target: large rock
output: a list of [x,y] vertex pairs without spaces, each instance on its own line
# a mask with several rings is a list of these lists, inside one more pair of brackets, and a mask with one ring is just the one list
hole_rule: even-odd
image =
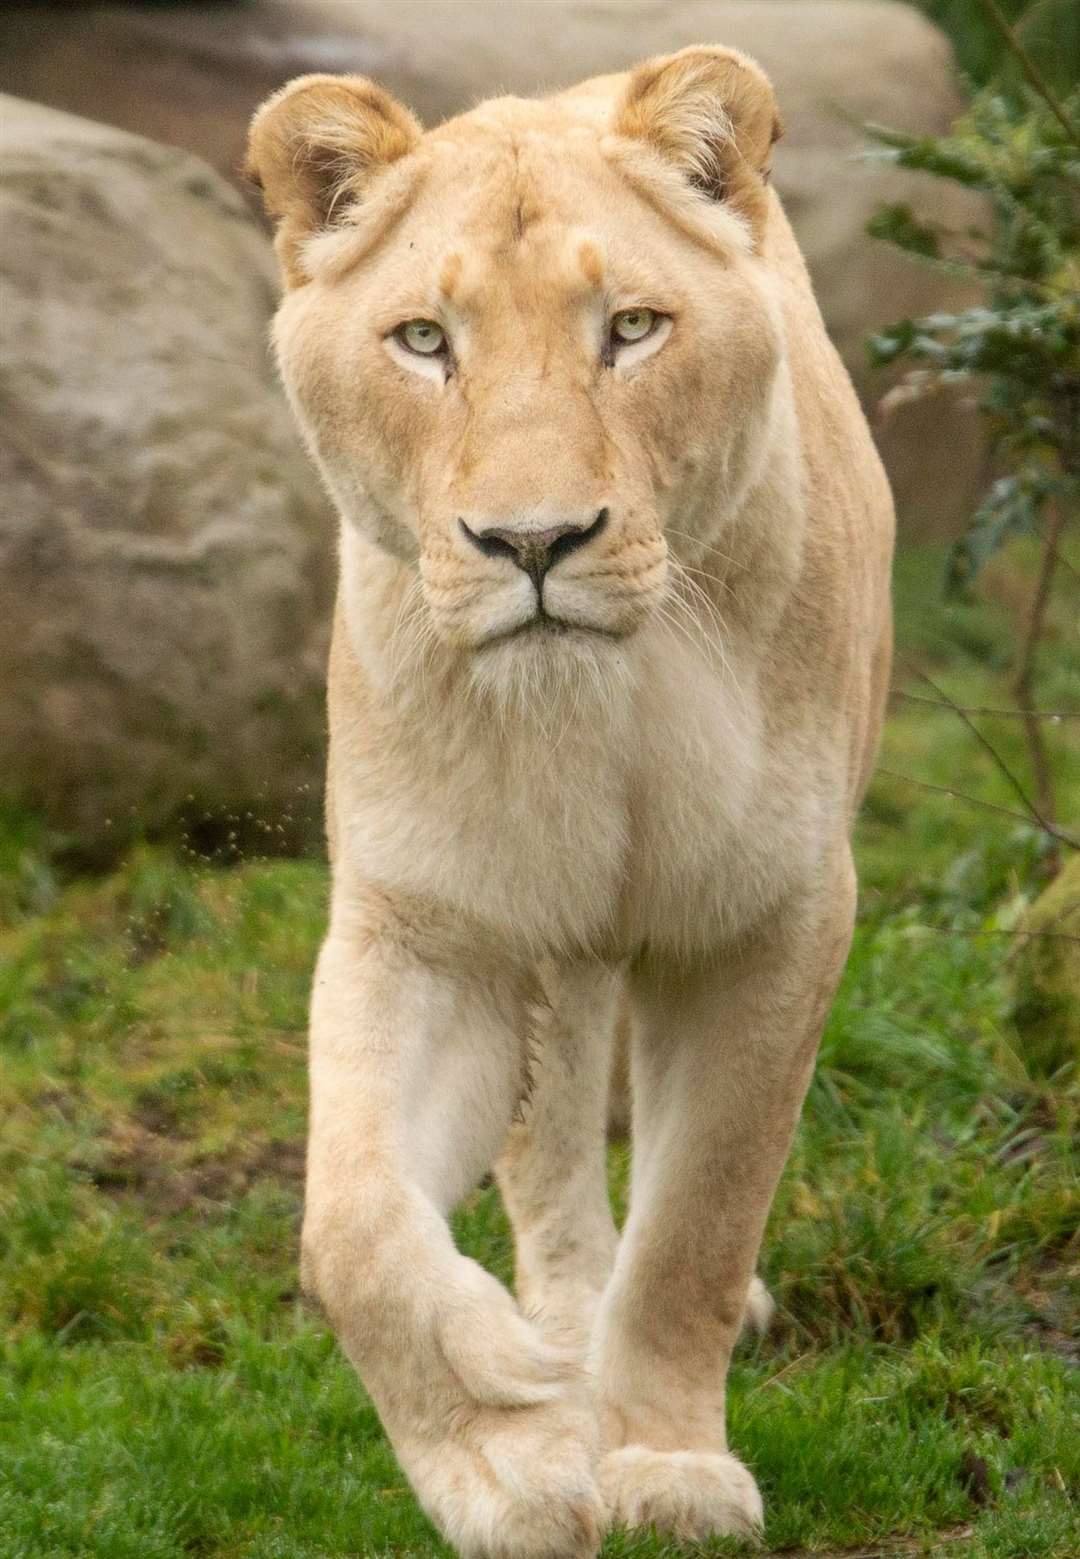
[[1080,1068],[1080,854],[1067,859],[1061,873],[1031,906],[1018,929],[1017,950],[1014,962],[1014,1016],[1021,1038],[1021,1051],[1033,1074],[1049,1077],[1064,1067]]
[[4,360],[0,391],[0,667],[0,795],[39,806],[84,852],[187,811],[196,816],[252,813],[277,838],[313,809],[308,797],[321,781],[323,663],[334,554],[330,518],[294,433],[267,354],[267,326],[274,306],[275,270],[266,239],[238,195],[205,165],[184,153],[33,105],[4,98],[0,206]]
[[[880,202],[911,199],[932,219],[964,229],[977,211],[959,189],[857,159],[867,142],[859,126],[868,119],[920,132],[944,131],[960,107],[948,45],[942,35],[912,8],[886,0],[514,0],[253,0],[244,6],[116,7],[11,9],[0,17],[0,86],[196,150],[234,177],[250,112],[263,96],[290,76],[309,70],[358,71],[374,75],[431,123],[494,91],[533,92],[627,65],[646,55],[705,40],[735,44],[759,58],[774,79],[789,132],[776,157],[776,178],[810,264],[827,323],[870,407],[885,390],[885,380],[866,369],[861,341],[870,330],[903,315],[931,312],[959,296],[942,275],[866,237],[865,222]],[[877,433],[909,535],[956,532],[984,478],[975,413],[939,401],[903,406]]]

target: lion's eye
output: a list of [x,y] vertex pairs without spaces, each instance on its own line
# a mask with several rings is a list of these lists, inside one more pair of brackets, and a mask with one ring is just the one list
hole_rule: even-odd
[[614,342],[628,344],[642,340],[652,332],[658,321],[658,315],[652,310],[645,307],[621,311],[613,316],[611,323],[611,334]]
[[394,333],[401,344],[416,354],[429,357],[437,355],[445,350],[447,346],[446,334],[434,320],[415,319],[403,323]]

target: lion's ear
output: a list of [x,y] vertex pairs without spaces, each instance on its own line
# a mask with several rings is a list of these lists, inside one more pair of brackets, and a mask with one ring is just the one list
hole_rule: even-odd
[[772,147],[783,131],[771,84],[759,66],[747,56],[723,47],[693,46],[672,55],[651,59],[634,70],[616,107],[613,129],[621,136],[644,141],[681,171],[689,183],[715,200],[726,202],[749,222],[756,240],[760,239],[766,212],[765,187]]
[[298,262],[300,245],[361,196],[377,171],[410,153],[418,144],[423,130],[410,112],[366,77],[310,75],[292,80],[257,110],[249,131],[245,171],[261,188],[268,213],[278,222],[277,245],[287,283],[295,284],[306,279]]

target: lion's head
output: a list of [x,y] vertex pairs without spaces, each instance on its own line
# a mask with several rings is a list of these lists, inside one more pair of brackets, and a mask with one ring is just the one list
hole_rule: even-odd
[[770,86],[754,63],[726,49],[694,48],[549,100],[496,99],[425,134],[409,112],[364,78],[313,76],[294,81],[260,110],[251,130],[249,165],[278,224],[277,242],[288,289],[276,323],[276,349],[289,394],[350,535],[357,534],[417,568],[423,600],[437,637],[474,656],[524,641],[616,643],[663,606],[671,555],[684,557],[751,480],[762,445],[781,346],[767,270],[758,253],[767,215],[767,161],[780,127]]

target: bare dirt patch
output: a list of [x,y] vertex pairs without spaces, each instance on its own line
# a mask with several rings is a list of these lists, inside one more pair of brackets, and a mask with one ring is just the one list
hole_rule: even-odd
[[191,1143],[151,1127],[138,1118],[123,1121],[102,1141],[92,1163],[76,1162],[73,1167],[86,1171],[97,1189],[120,1198],[135,1197],[152,1217],[166,1217],[185,1212],[209,1213],[245,1195],[257,1182],[271,1180],[299,1193],[303,1181],[304,1149],[303,1142],[272,1140],[250,1143],[224,1154],[191,1160]]

